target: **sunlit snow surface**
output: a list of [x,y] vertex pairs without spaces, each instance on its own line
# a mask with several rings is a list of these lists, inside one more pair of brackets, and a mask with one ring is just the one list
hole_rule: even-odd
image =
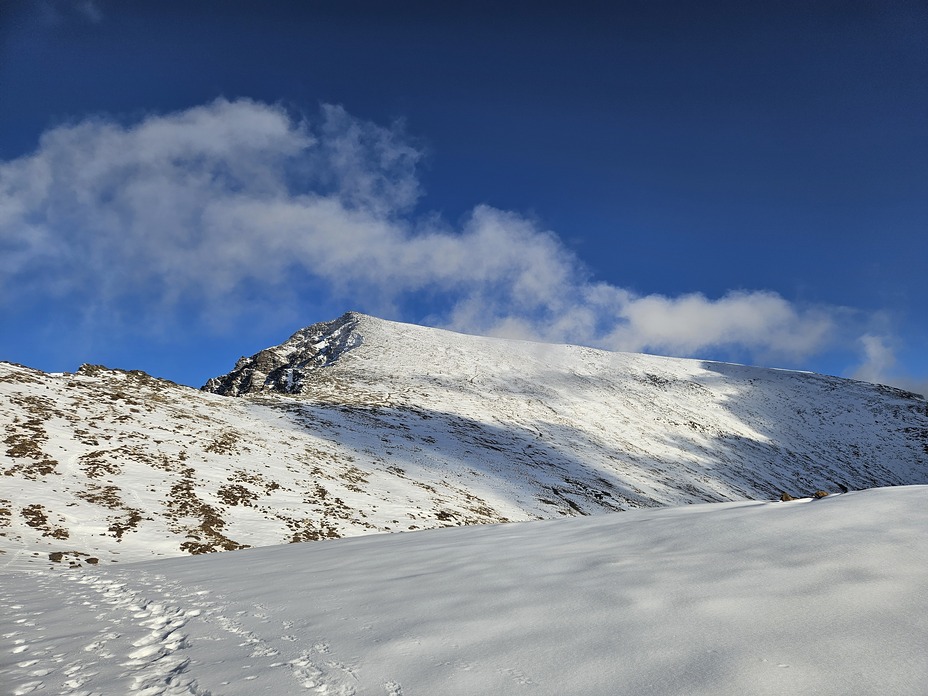
[[790,503],[719,503],[568,519],[370,536],[94,569],[65,569],[0,573],[0,692],[48,694],[380,694],[384,696],[506,694],[924,694],[928,687],[928,486],[879,489]]
[[[297,332],[290,340],[244,360],[215,384],[240,397],[203,393],[137,373],[87,366],[75,374],[49,374],[0,362],[0,695],[39,693],[75,695],[378,694],[389,696],[476,694],[922,694],[928,692],[928,524],[928,486],[928,465],[928,404],[900,390],[819,375],[472,337],[350,314]],[[745,500],[890,485],[901,486],[785,503]],[[249,545],[263,548],[152,561]],[[419,530],[506,520],[505,525]]]
[[812,374],[468,336],[353,314],[303,329],[286,342],[243,360],[223,379],[239,397],[205,393],[136,373],[86,366],[75,374],[52,375],[0,362],[0,570],[94,563],[104,566],[163,557],[375,533],[579,515],[706,502],[777,499],[783,490],[797,496],[883,486],[928,483],[928,403],[914,395],[872,384]]

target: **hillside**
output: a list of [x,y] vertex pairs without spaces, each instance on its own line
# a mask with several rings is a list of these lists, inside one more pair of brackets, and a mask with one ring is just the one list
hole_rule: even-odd
[[84,365],[76,374],[49,374],[0,362],[0,419],[5,435],[0,454],[0,568],[135,561],[164,556],[434,527],[546,518],[702,502],[777,498],[783,490],[796,495],[928,482],[928,416],[924,399],[892,388],[812,374],[468,336],[349,313],[337,320],[305,328],[284,343],[239,361],[234,370],[197,391],[142,374]]

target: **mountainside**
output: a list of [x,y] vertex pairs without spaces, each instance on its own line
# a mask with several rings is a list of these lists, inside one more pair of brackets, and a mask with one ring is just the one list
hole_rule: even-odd
[[5,434],[0,453],[0,568],[115,562],[379,532],[563,516],[708,501],[777,498],[783,490],[794,495],[928,482],[928,415],[923,398],[890,388],[821,375],[468,336],[352,314],[300,330],[284,343],[239,361],[233,370],[197,391],[142,374],[84,365],[76,374],[49,374],[0,362],[0,420]]

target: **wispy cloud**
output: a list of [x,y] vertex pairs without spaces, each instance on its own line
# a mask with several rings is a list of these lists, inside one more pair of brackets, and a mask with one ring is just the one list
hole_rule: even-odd
[[871,334],[865,334],[859,338],[859,344],[864,358],[860,365],[855,369],[852,375],[855,379],[872,382],[880,382],[886,379],[888,374],[895,368],[896,361],[895,352],[889,343],[889,337]]
[[278,304],[308,281],[351,307],[401,316],[404,303],[425,292],[439,308],[435,321],[463,331],[695,356],[710,348],[728,348],[766,359],[800,359],[824,348],[841,330],[841,310],[825,307],[800,307],[769,291],[736,291],[714,299],[695,293],[681,296],[642,295],[591,279],[581,263],[553,233],[519,214],[478,204],[458,228],[433,216],[412,214],[420,192],[415,167],[421,155],[398,126],[385,127],[353,118],[340,107],[324,106],[317,119],[298,118],[280,108],[250,100],[220,101],[126,125],[97,117],[49,130],[31,155],[0,164],[0,278],[6,303],[26,296],[128,311],[140,321],[183,310],[233,320],[238,312]]
[[100,3],[96,0],[39,0],[34,3],[34,9],[47,24],[57,25],[72,18],[76,18],[82,21],[98,24],[103,20],[103,13]]
[[896,351],[891,336],[868,333],[861,336],[858,340],[858,344],[862,358],[861,363],[850,373],[853,378],[869,382],[891,385],[903,388],[924,396],[928,396],[928,379],[915,377],[900,373],[897,364]]
[[103,14],[99,4],[91,0],[78,0],[75,4],[75,9],[87,19],[93,23],[100,23],[103,18]]

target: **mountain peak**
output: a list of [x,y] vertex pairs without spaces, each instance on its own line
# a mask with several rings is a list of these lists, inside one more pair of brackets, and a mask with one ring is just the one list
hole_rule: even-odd
[[297,331],[284,343],[260,351],[253,356],[240,358],[232,371],[225,375],[211,379],[201,388],[205,391],[226,395],[237,396],[248,393],[274,392],[285,393],[299,393],[303,390],[304,382],[310,372],[333,364],[343,355],[363,343],[362,324],[368,323],[374,319],[358,312],[349,311],[335,320],[313,324]]

